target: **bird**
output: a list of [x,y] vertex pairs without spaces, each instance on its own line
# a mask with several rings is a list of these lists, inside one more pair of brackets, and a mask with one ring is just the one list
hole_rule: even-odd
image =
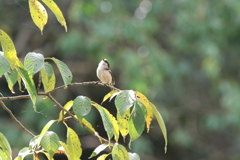
[[96,72],[97,76],[102,83],[105,83],[113,86],[115,83],[114,79],[112,75],[112,72],[111,72],[109,63],[107,59],[102,59],[98,65]]

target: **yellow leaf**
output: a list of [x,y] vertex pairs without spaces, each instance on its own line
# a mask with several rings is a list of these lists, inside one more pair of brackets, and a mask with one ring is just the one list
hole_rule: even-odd
[[137,91],[135,91],[137,99],[141,102],[143,103],[147,110],[147,115],[145,120],[146,122],[147,131],[148,133],[150,129],[150,125],[152,121],[153,113],[151,104],[147,98],[141,93]]
[[115,93],[120,92],[117,90],[113,90],[111,91],[106,95],[105,95],[101,104],[107,100],[109,98]]
[[127,110],[123,115],[121,118],[121,116],[118,112],[117,115],[117,119],[119,127],[120,132],[123,137],[125,138],[126,136],[129,132],[129,127],[128,129],[129,125],[130,111],[131,110]]
[[89,122],[84,118],[82,118],[82,124],[93,133],[96,133],[96,131],[92,126],[90,122]]
[[[68,110],[72,107],[73,103],[73,100],[68,101],[64,106],[64,109]],[[64,115],[68,112],[61,110],[59,114],[59,120],[61,121],[63,119],[63,115]]]
[[4,56],[10,64],[12,69],[13,69],[17,66],[22,67],[23,69],[23,65],[17,56],[17,53],[14,45],[12,41],[8,35],[2,30],[0,28],[0,40],[4,54]]
[[42,34],[43,29],[47,22],[48,18],[48,16],[46,10],[42,4],[37,0],[29,0],[29,5],[31,16],[34,22],[41,31]]
[[60,24],[65,27],[65,31],[67,32],[67,27],[65,19],[61,11],[57,5],[53,0],[42,0],[51,10],[55,15]]
[[109,154],[104,154],[100,156],[96,159],[99,160],[105,160],[106,158]]

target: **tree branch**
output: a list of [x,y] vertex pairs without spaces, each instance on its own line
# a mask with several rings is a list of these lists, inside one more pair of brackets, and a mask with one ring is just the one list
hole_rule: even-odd
[[13,114],[10,109],[7,108],[5,104],[4,104],[2,100],[0,100],[0,103],[4,110],[6,110],[13,120],[26,132],[33,137],[36,136],[34,134],[30,132],[27,128],[26,129],[20,121],[18,121],[18,120]]
[[96,132],[92,132],[92,130],[87,126],[80,122],[79,119],[76,118],[71,112],[67,110],[56,100],[49,94],[51,93],[48,93],[47,96],[48,96],[51,101],[52,99],[52,103],[53,102],[62,110],[68,113],[68,115],[70,115],[73,119],[79,123],[91,133],[95,136],[97,137],[106,143],[109,143],[109,141],[95,133]]

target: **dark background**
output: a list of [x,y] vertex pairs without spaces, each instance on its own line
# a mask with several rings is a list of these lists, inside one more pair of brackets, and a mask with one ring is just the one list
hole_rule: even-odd
[[[240,146],[240,87],[239,83],[240,77],[239,66],[240,36],[240,0],[234,0],[151,0],[105,0],[56,0],[66,19],[68,28],[68,32],[58,23],[52,12],[47,9],[49,20],[43,31],[43,36],[31,19],[27,0],[0,0],[0,28],[9,34],[15,44],[19,57],[23,60],[28,52],[35,51],[41,53],[46,57],[55,57],[65,62],[73,73],[73,82],[80,82],[97,80],[96,73],[96,67],[102,58],[108,59],[116,82],[116,87],[123,89],[131,89],[139,91],[145,95],[157,106],[165,121],[168,133],[168,152],[164,155],[164,140],[156,120],[154,120],[149,135],[145,131],[143,136],[133,142],[130,151],[138,153],[142,160],[170,160],[174,159],[185,160],[240,160],[239,150]],[[39,134],[44,125],[50,120],[58,118],[59,109],[44,97],[39,97],[37,107],[39,112],[34,112],[30,101],[24,100],[6,102],[7,106],[11,109],[16,117],[30,130],[35,134]],[[0,130],[8,139],[13,150],[14,158],[21,148],[27,146],[31,137],[20,129],[4,110],[0,108]],[[79,95],[84,95],[99,103],[100,103],[104,95],[111,90],[107,88],[96,86],[81,86],[58,91],[52,95],[63,105]],[[99,141],[75,122],[69,120],[69,124],[79,134],[83,149],[84,156],[89,156],[90,152],[99,145]],[[93,109],[87,118],[101,135],[106,137],[99,114]],[[0,93],[4,96],[12,96],[3,76],[0,80]],[[59,123],[50,128],[61,136],[63,141],[66,134],[65,127]],[[116,113],[113,102],[107,102],[102,105],[110,110],[112,114]],[[59,72],[55,70],[57,77],[57,87],[63,84]],[[18,84],[15,88],[17,94],[25,94],[18,91]],[[88,159],[82,156],[83,160]]]

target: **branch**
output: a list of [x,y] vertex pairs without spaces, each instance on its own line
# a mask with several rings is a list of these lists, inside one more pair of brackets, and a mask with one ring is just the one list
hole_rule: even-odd
[[79,121],[80,120],[76,118],[71,112],[67,110],[56,100],[49,94],[51,93],[48,93],[47,96],[48,96],[51,101],[52,99],[52,103],[53,102],[62,110],[68,113],[73,119],[79,123],[91,133],[95,136],[102,140],[103,141],[107,143],[109,143],[109,141],[95,133],[96,132],[92,132],[90,128],[87,128],[89,127],[85,125]]
[[[116,90],[121,90],[111,85],[104,83],[103,83],[99,81],[91,81],[89,82],[83,82],[79,83],[77,82],[68,84],[67,87],[79,85],[80,86],[93,85],[97,85],[101,86],[108,87],[111,89]],[[63,85],[61,86],[60,86],[48,92],[46,92],[46,94],[54,92],[61,89],[63,89],[66,87]]]
[[30,132],[27,128],[26,129],[20,121],[18,121],[18,120],[13,114],[11,111],[12,110],[9,110],[3,102],[4,101],[0,100],[0,103],[4,110],[6,110],[13,120],[26,132],[33,137],[36,136],[34,134]]

